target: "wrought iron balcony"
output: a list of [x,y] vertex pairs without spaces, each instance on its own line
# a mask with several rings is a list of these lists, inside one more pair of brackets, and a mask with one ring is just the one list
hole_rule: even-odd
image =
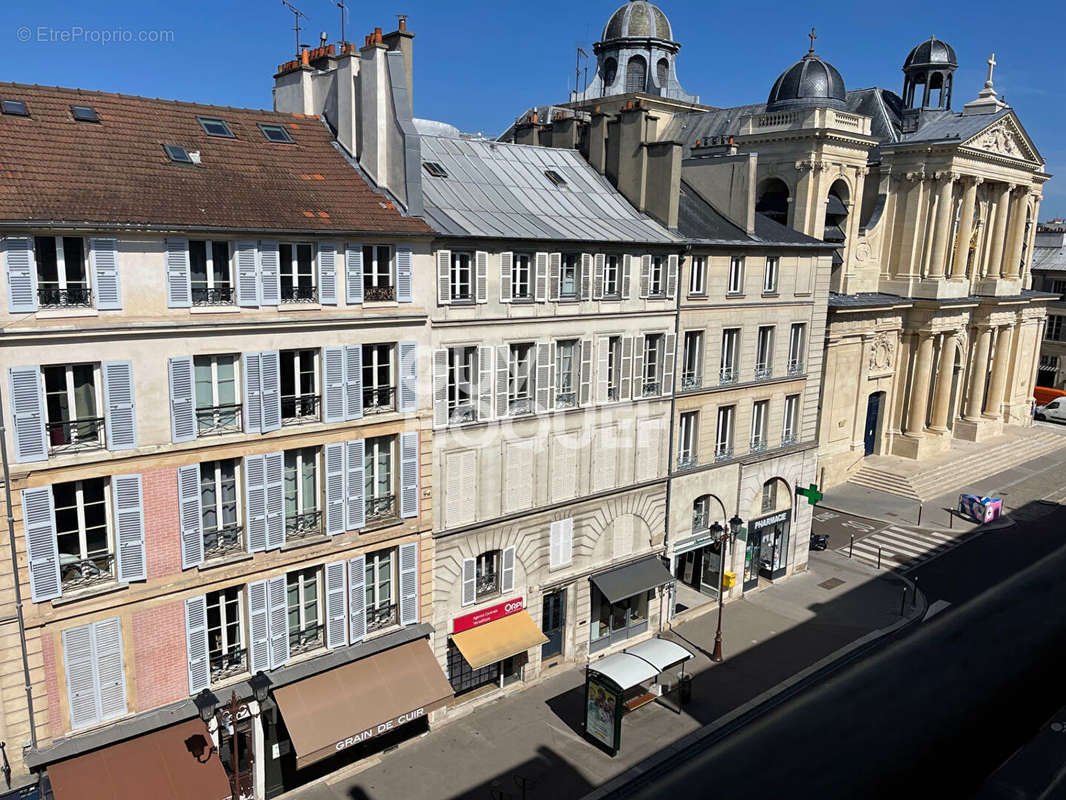
[[716,462],[719,462],[731,459],[734,454],[734,449],[731,444],[717,443],[715,450],[715,458]]
[[299,286],[283,286],[281,289],[281,295],[280,299],[281,303],[290,304],[297,304],[301,303],[312,304],[318,302],[318,291],[317,287]]
[[212,683],[223,680],[247,671],[246,661],[248,652],[243,648],[231,647],[227,651],[218,653],[210,653],[209,660]]
[[367,633],[375,632],[390,627],[399,623],[398,613],[397,615],[398,607],[396,604],[369,606],[366,611],[366,627]]
[[294,630],[289,632],[289,647],[290,655],[296,655],[319,649],[325,646],[324,627],[318,624],[309,625],[301,630]]
[[677,469],[680,471],[695,468],[698,464],[698,459],[694,453],[684,452],[678,455]]
[[475,412],[474,407],[469,401],[449,406],[449,423],[454,424],[461,424],[475,421]]
[[609,386],[607,390],[607,400],[610,402],[616,402],[619,398],[619,390],[617,386]]
[[294,396],[281,396],[281,414],[283,426],[292,426],[317,421],[319,417],[320,395],[298,395]]
[[649,397],[661,395],[661,384],[657,381],[644,381],[641,392],[642,397]]
[[231,524],[220,528],[206,529],[203,534],[205,560],[218,558],[244,551],[244,543],[243,528],[237,524]]
[[286,540],[297,540],[315,537],[322,533],[321,512],[315,508],[298,514],[285,516]]
[[364,286],[364,302],[390,302],[396,300],[396,294],[395,287],[391,286]]
[[383,386],[379,387],[364,387],[363,392],[363,409],[364,415],[369,415],[383,413],[387,413],[395,410],[394,399],[394,389],[389,386]]
[[767,442],[765,437],[753,437],[751,440],[749,449],[752,453],[765,451],[767,448]]
[[555,402],[556,408],[573,408],[577,406],[577,393],[571,390],[558,392],[556,395]]
[[736,367],[722,367],[720,370],[720,385],[729,385],[737,382],[737,374]]
[[534,413],[534,401],[532,397],[518,397],[509,399],[508,406],[508,412],[510,416],[519,416]]
[[228,404],[219,406],[196,408],[197,427],[199,436],[227,434],[241,431],[242,427],[241,411],[242,404]]
[[115,580],[115,558],[113,554],[105,553],[80,560],[76,555],[68,554],[60,554],[60,568],[63,590],[76,590],[109,582]]
[[475,592],[475,596],[479,598],[488,595],[499,593],[499,578],[497,573],[493,572],[485,575],[480,575],[476,577]]
[[798,440],[797,434],[790,432],[783,433],[781,442],[782,446],[790,446],[796,444]]
[[681,387],[682,391],[687,391],[699,389],[702,387],[702,377],[699,373],[686,371],[682,373],[681,380]]
[[234,287],[228,285],[206,287],[192,286],[191,291],[191,298],[193,306],[214,306],[233,305],[235,301]]
[[396,500],[395,495],[389,495],[367,498],[365,502],[365,515],[367,521],[391,518],[396,516]]
[[772,377],[772,367],[766,364],[757,364],[754,370],[754,374],[755,380],[765,380]]
[[800,360],[792,360],[788,362],[787,369],[787,376],[795,376],[802,375],[804,371],[804,363]]
[[69,286],[63,289],[56,285],[39,285],[37,291],[39,308],[92,307],[92,290],[86,286]]
[[693,532],[697,532],[709,529],[709,513],[705,510],[694,510],[692,524]]
[[105,419],[101,417],[70,420],[63,420],[46,423],[46,427],[50,451],[54,453],[58,453],[97,449],[104,446],[104,433]]

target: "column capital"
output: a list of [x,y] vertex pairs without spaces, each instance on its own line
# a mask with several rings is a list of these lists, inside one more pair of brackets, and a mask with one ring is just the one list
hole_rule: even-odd
[[949,185],[954,182],[961,179],[963,177],[961,174],[951,170],[944,171],[937,171],[934,175],[935,179]]
[[916,182],[924,181],[929,177],[924,169],[905,173],[905,178],[907,181]]

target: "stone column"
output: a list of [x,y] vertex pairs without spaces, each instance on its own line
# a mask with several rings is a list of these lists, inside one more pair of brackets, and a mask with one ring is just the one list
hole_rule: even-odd
[[911,393],[905,435],[914,438],[924,438],[923,430],[925,426],[931,376],[933,344],[932,333],[922,331],[915,333],[918,339],[917,354],[914,371],[911,383]]
[[1010,234],[1004,257],[1003,274],[1005,278],[1017,278],[1020,273],[1020,267],[1021,255],[1025,237],[1025,229],[1027,205],[1026,201],[1028,193],[1026,187],[1022,188],[1012,193],[1011,208]]
[[992,278],[1000,277],[1003,262],[1006,230],[1009,211],[1010,195],[1014,188],[1013,184],[1001,184],[1001,190],[994,206],[995,213],[987,261],[986,276]]
[[964,414],[967,419],[975,421],[979,419],[982,411],[983,392],[987,370],[991,339],[991,328],[984,325],[977,326],[974,344],[974,356],[970,369]]
[[940,184],[938,194],[932,252],[928,277],[934,279],[940,279],[945,275],[951,238],[953,199],[953,184],[957,177],[954,173],[947,172],[939,175]]
[[992,374],[983,416],[998,419],[1001,414],[1009,367],[1012,332],[1012,326],[1001,326],[997,330]]
[[961,279],[966,277],[967,267],[969,256],[970,242],[973,232],[973,220],[976,202],[977,188],[982,179],[976,178],[967,178],[963,193],[955,251],[954,261],[951,272],[951,279]]
[[954,373],[955,355],[957,339],[957,333],[953,331],[944,335],[941,349],[936,382],[933,398],[933,409],[930,429],[939,432],[946,432]]

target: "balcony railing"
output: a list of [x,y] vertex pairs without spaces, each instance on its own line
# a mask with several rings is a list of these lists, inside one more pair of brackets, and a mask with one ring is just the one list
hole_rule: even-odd
[[104,429],[105,421],[103,417],[72,420],[63,420],[46,423],[49,446],[52,453],[57,453],[96,449],[102,447],[104,443]]
[[281,414],[283,426],[292,426],[317,421],[319,417],[320,395],[298,395],[294,396],[281,396]]
[[735,367],[730,366],[720,368],[720,385],[729,385],[737,382],[737,372]]
[[213,287],[199,287],[195,286],[191,288],[191,298],[193,306],[214,306],[233,305],[235,300],[234,287],[227,285],[222,285]]
[[698,461],[696,455],[690,452],[683,452],[678,456],[677,469],[680,471],[694,468],[698,465]]
[[751,440],[749,449],[752,453],[765,451],[767,448],[767,442],[765,437],[753,437]]
[[452,424],[461,424],[475,421],[475,413],[474,406],[468,402],[457,404],[449,406],[449,422]]
[[233,647],[224,652],[209,654],[209,660],[212,683],[223,680],[247,671],[246,663],[247,651],[243,648]]
[[205,530],[203,534],[205,560],[209,560],[222,557],[244,551],[244,540],[242,526],[235,524]]
[[303,303],[312,304],[318,302],[318,287],[296,286],[289,287],[282,287],[280,301],[287,304],[294,304]]
[[394,389],[390,386],[382,386],[378,387],[364,387],[363,392],[363,409],[364,415],[367,415],[390,412],[394,410]]
[[607,390],[607,400],[610,402],[616,402],[619,398],[619,390],[617,386],[609,386]]
[[301,630],[294,630],[289,632],[289,644],[290,656],[296,655],[319,649],[325,646],[323,625],[312,624]]
[[707,530],[709,526],[709,514],[706,510],[700,509],[702,510],[694,510],[692,524],[693,532],[697,532]]
[[765,380],[772,377],[772,367],[765,364],[761,364],[755,366],[754,373],[755,380]]
[[499,592],[499,581],[497,573],[491,573],[486,575],[480,575],[476,577],[475,591],[476,597],[481,597],[487,595],[495,594]]
[[61,288],[57,286],[47,285],[39,285],[37,291],[39,308],[92,307],[92,293],[90,288],[86,286]]
[[396,516],[396,499],[394,494],[366,498],[365,514],[367,521],[386,519]]
[[320,535],[322,531],[321,520],[321,511],[315,509],[292,515],[285,515],[286,540],[296,540],[310,538]]
[[398,608],[394,603],[389,605],[373,606],[368,607],[366,613],[366,629],[368,633],[374,632],[398,624],[399,621],[397,612]]
[[657,381],[644,381],[641,391],[641,397],[649,397],[661,395],[661,384]]
[[804,370],[804,364],[802,360],[789,360],[787,367],[787,376],[795,376],[803,374]]
[[512,416],[516,416],[534,413],[534,402],[532,397],[517,397],[509,399],[508,405],[508,413]]
[[390,302],[395,300],[396,296],[395,286],[364,286],[364,302]]
[[573,391],[561,391],[556,394],[555,403],[556,408],[575,408],[577,405],[577,394]]
[[734,454],[734,449],[731,444],[717,443],[715,450],[715,458],[716,462],[719,462],[731,459]]
[[242,404],[228,404],[211,407],[197,408],[196,413],[198,432],[200,436],[211,435],[217,435],[241,431],[242,427],[241,411]]
[[782,441],[781,439],[782,446],[788,446],[796,444],[798,440],[798,438],[796,434],[792,432],[784,432],[782,435]]
[[681,380],[681,387],[682,391],[686,391],[700,389],[702,386],[702,377],[699,373],[686,371],[682,373]]
[[113,554],[107,553],[83,559],[71,554],[60,554],[60,568],[63,590],[76,590],[109,582],[115,579],[115,559]]

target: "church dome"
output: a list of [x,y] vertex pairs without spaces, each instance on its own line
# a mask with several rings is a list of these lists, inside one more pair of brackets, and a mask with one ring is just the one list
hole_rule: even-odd
[[845,108],[846,88],[842,77],[836,68],[816,55],[812,50],[802,59],[794,64],[779,76],[772,88],[767,101],[767,111],[775,111],[796,108],[830,106],[841,109]]
[[955,68],[958,66],[956,54],[953,48],[947,43],[939,40],[934,36],[914,47],[908,55],[902,68],[905,72],[911,69],[934,66],[939,67]]
[[601,41],[606,42],[611,40],[629,38],[654,38],[666,41],[673,41],[671,26],[666,16],[658,7],[644,0],[631,0],[612,14],[605,27]]

